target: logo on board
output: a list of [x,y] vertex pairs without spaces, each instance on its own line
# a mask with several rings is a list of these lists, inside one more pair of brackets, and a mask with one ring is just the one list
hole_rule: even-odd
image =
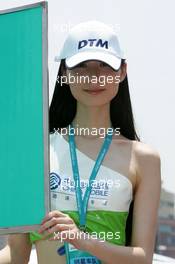
[[53,190],[57,189],[60,184],[61,184],[61,180],[60,176],[56,173],[55,172],[51,172],[50,175],[50,189]]

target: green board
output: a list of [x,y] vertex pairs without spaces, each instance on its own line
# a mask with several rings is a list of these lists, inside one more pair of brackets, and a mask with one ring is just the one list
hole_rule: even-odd
[[47,34],[47,1],[12,9],[0,11],[0,234],[4,234],[36,230],[41,221],[50,208],[49,181],[49,152],[48,112],[49,106],[48,97]]

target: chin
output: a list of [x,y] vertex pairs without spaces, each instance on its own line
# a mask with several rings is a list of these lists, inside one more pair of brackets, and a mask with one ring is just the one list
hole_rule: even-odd
[[76,100],[78,101],[82,104],[88,106],[102,106],[102,105],[110,103],[111,99],[107,100],[105,97],[105,100],[100,100],[100,97],[99,99],[95,98],[97,99],[87,100]]

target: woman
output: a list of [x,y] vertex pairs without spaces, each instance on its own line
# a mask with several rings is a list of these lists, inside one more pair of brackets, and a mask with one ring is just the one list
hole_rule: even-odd
[[[135,130],[127,78],[127,66],[117,37],[112,29],[100,22],[90,21],[76,26],[71,30],[65,42],[59,58],[61,62],[50,109],[50,165],[51,187],[51,212],[44,218],[38,231],[27,234],[11,235],[9,239],[9,245],[4,249],[3,254],[10,250],[13,259],[12,263],[27,263],[31,249],[31,242],[35,242],[39,263],[69,263],[71,257],[74,260],[70,263],[98,263],[151,264],[154,250],[157,214],[160,194],[160,157],[156,150],[140,141]],[[82,217],[85,206],[83,199],[93,167],[102,148],[104,142],[109,145],[105,147],[104,155],[94,178],[96,185],[91,185],[87,209]],[[76,185],[72,186],[75,182],[77,173],[82,181],[80,200],[83,205],[79,204],[77,196],[80,190]],[[83,81],[77,78],[84,75]],[[85,133],[80,133],[80,129],[84,129]],[[63,135],[63,127],[67,133]],[[69,129],[74,132],[72,137]],[[100,180],[105,184],[99,185]],[[74,248],[72,252],[70,245]],[[106,181],[110,180],[111,185]]]

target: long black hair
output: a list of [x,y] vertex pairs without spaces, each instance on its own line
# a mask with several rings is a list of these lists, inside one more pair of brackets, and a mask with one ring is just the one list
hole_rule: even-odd
[[[57,79],[49,111],[49,127],[50,133],[54,133],[55,131],[68,126],[73,120],[76,114],[77,106],[77,102],[71,93],[70,88],[68,84],[63,84],[61,85],[59,81],[61,76],[63,76],[63,70],[66,68],[65,63],[65,59],[62,59],[60,65],[57,76]],[[131,140],[135,140],[140,141],[140,139],[136,132],[135,127],[133,113],[131,103],[129,90],[128,79],[127,74],[125,79],[119,83],[119,89],[117,95],[111,100],[110,105],[110,117],[113,128],[120,128],[120,133],[125,137]],[[126,225],[126,245],[129,245],[131,241],[132,224],[133,206],[133,200],[131,203]],[[122,59],[122,65],[126,61]]]

